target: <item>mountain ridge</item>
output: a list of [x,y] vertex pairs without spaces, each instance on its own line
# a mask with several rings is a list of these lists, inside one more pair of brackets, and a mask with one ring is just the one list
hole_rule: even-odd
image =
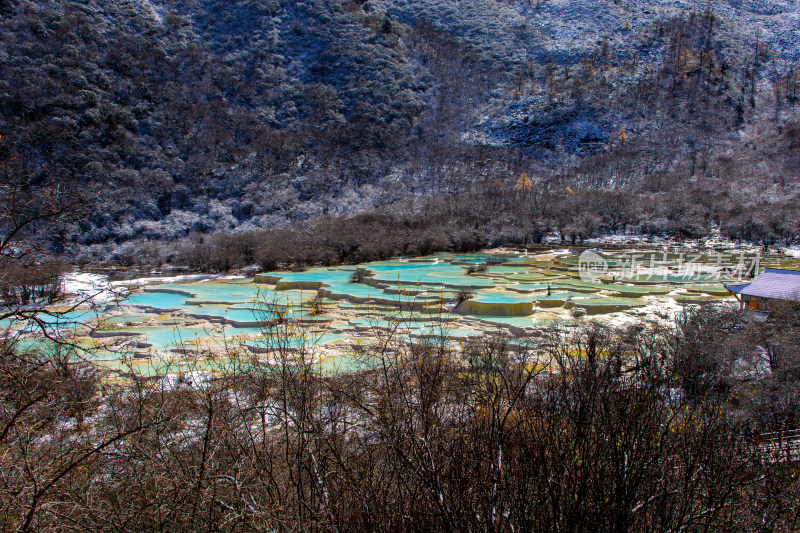
[[[105,251],[129,240],[175,239],[198,233],[272,229],[322,217],[400,208],[415,200],[514,179],[528,169],[539,188],[595,182],[604,190],[627,189],[634,195],[657,175],[679,190],[700,179],[713,186],[728,158],[746,155],[750,142],[776,143],[796,120],[798,41],[789,29],[800,13],[796,2],[560,1],[523,2],[398,0],[362,1],[135,1],[55,1],[2,3],[0,106],[0,150],[8,182],[19,188],[58,184],[85,196],[102,198],[85,219],[59,227],[51,243],[57,251],[99,246]],[[797,192],[788,150],[757,163],[757,175],[782,176],[782,189],[767,198],[783,204]],[[750,179],[739,168],[729,175],[735,189],[746,190]],[[735,191],[713,212],[731,213],[727,205],[748,202]],[[641,227],[665,228],[643,217]]]

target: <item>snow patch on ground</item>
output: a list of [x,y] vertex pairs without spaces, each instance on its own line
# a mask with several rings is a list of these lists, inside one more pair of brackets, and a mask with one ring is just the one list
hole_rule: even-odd
[[795,246],[786,247],[782,249],[782,252],[786,255],[795,258],[800,258],[800,246],[795,245]]
[[[718,227],[714,227],[709,236],[695,239],[683,239],[679,240],[668,236],[655,234],[616,234],[606,235],[585,239],[584,244],[589,244],[597,246],[608,245],[645,245],[649,247],[660,246],[664,249],[671,248],[681,248],[689,251],[706,253],[710,251],[741,254],[746,253],[756,254],[763,251],[762,247],[758,244],[731,240],[722,235]],[[800,247],[791,247],[787,250],[796,250],[800,254]]]
[[189,372],[170,374],[166,375],[160,382],[159,385],[162,389],[171,391],[176,390],[201,390],[207,387],[213,377],[211,371],[191,371]]
[[635,324],[639,324],[644,321],[664,326],[674,324],[675,317],[681,314],[684,309],[684,305],[675,300],[674,296],[687,292],[683,289],[678,289],[674,291],[671,291],[669,296],[646,296],[642,299],[647,302],[647,305],[623,312],[609,314],[604,316],[600,316],[594,319],[615,327],[621,327]]
[[245,275],[224,275],[202,274],[189,274],[166,277],[147,277],[131,279],[132,280],[117,281],[110,283],[114,287],[134,287],[153,284],[172,284],[187,281],[221,280],[244,279]]
[[62,278],[63,290],[66,294],[74,296],[71,302],[76,304],[85,303],[101,303],[113,300],[119,295],[114,290],[105,275],[88,273],[73,272],[65,274]]
[[165,284],[178,283],[188,281],[221,280],[244,279],[244,275],[220,275],[200,274],[182,275],[167,277],[147,277],[121,281],[109,282],[108,275],[78,272],[66,273],[62,278],[63,288],[65,293],[72,296],[68,301],[70,305],[107,303],[123,297],[132,289],[145,285],[166,283]]

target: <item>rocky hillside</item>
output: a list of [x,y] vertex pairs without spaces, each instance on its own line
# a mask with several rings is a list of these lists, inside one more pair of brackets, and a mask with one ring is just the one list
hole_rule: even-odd
[[[585,0],[257,0],[231,2],[221,0],[1,1],[0,6],[0,158],[6,186],[44,191],[55,183],[90,201],[83,220],[63,225],[51,241],[56,251],[136,239],[172,239],[196,232],[249,230],[277,227],[325,215],[339,216],[489,182],[514,180],[521,170],[529,170],[537,184],[569,176],[606,188],[630,188],[655,175],[674,181],[691,177],[720,178],[720,165],[742,153],[752,159],[746,143],[792,145],[780,140],[784,125],[794,122],[800,46],[796,30],[800,7],[791,1]],[[784,186],[772,198],[782,202],[796,194],[788,150],[757,162],[763,176],[782,175]],[[727,180],[751,179],[732,172]]]

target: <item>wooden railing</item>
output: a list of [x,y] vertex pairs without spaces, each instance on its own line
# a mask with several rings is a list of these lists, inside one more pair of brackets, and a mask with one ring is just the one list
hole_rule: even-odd
[[757,451],[765,463],[773,464],[774,463],[800,461],[800,430],[787,431],[761,434],[757,434],[752,437],[753,441],[756,446]]

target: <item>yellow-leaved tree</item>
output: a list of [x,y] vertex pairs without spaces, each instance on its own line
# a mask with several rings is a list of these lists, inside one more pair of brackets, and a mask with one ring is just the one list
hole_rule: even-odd
[[514,189],[518,191],[530,191],[534,188],[531,180],[528,175],[527,172],[523,171],[514,185]]

